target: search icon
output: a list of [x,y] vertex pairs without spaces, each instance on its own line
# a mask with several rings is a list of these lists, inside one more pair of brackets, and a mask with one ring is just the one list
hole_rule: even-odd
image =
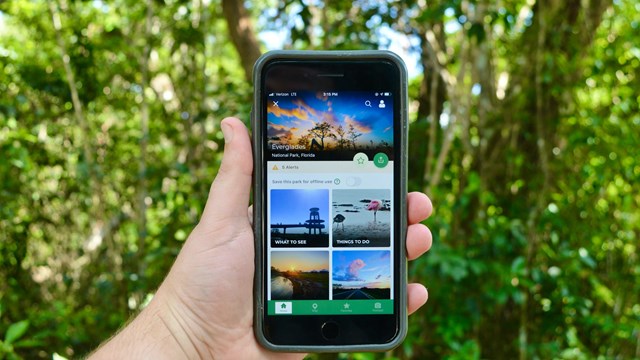
[[365,106],[370,107],[371,107],[371,101],[367,100],[365,102]]

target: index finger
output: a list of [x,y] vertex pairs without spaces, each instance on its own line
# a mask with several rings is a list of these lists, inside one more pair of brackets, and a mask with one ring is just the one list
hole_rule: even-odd
[[423,193],[419,192],[412,192],[407,195],[408,221],[409,225],[418,223],[424,220],[430,216],[433,210],[433,207],[431,201],[427,195]]

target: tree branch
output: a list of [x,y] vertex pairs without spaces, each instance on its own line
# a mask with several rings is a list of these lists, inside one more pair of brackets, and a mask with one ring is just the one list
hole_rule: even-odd
[[102,202],[102,187],[101,180],[96,171],[96,163],[93,152],[91,148],[91,133],[89,124],[84,113],[82,103],[79,97],[78,90],[75,81],[75,77],[71,66],[70,59],[62,33],[62,24],[57,3],[53,0],[48,0],[48,6],[54,29],[58,49],[61,55],[65,72],[67,82],[70,92],[76,120],[80,127],[82,136],[81,143],[82,141],[83,155],[88,168],[89,185],[92,194],[93,218],[100,220],[104,214]]
[[432,74],[431,78],[429,100],[430,98],[430,113],[429,142],[424,177],[425,182],[428,182],[431,174],[433,161],[435,154],[435,148],[437,136],[436,132],[438,128],[437,99],[438,84],[439,80],[437,74]]
[[57,5],[54,2],[55,0],[48,1],[50,14],[54,28],[58,49],[61,55],[65,72],[67,82],[71,95],[72,102],[76,119],[81,129],[83,137],[83,154],[91,172],[93,172],[93,165],[94,161],[92,152],[89,145],[89,127],[84,114],[82,104],[79,98],[77,87],[75,83],[75,77],[70,64],[70,57],[68,54],[64,40],[61,33],[62,27],[60,16]]
[[440,46],[438,42],[437,37],[433,30],[427,26],[425,37],[427,41],[429,49],[433,52],[434,56],[431,57],[433,66],[440,74],[440,75],[445,82],[447,91],[450,95],[452,93],[452,89],[456,84],[456,78],[451,75],[447,68],[449,62],[445,53]]
[[[470,96],[469,91],[464,91],[462,88],[464,84],[464,80],[467,70],[467,65],[469,61],[469,50],[462,41],[461,50],[460,67],[456,78],[448,82],[448,97],[451,104],[451,108],[455,110],[454,114],[450,118],[449,124],[443,137],[443,143],[431,179],[426,193],[431,194],[431,190],[439,185],[439,184],[448,154],[451,149],[451,144],[454,138],[454,127],[457,120],[462,119],[467,115],[467,109],[462,104],[461,99],[465,96]],[[464,31],[461,31],[461,36],[465,36]]]

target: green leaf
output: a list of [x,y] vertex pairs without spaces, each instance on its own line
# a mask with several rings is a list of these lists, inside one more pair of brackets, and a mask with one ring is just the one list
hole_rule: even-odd
[[40,340],[32,339],[24,339],[26,340],[21,340],[17,341],[14,345],[14,348],[29,348],[45,346],[45,345],[44,341]]
[[525,265],[525,258],[522,256],[517,256],[512,263],[511,267],[511,271],[513,275],[520,276],[525,275],[526,270]]
[[24,335],[28,328],[29,324],[29,320],[22,320],[9,326],[9,327],[5,335],[5,344],[12,344],[15,340],[19,339],[23,335]]

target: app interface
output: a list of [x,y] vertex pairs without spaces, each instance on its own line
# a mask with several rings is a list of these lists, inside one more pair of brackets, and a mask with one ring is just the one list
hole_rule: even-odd
[[393,314],[393,293],[394,175],[394,157],[393,94],[389,92],[372,92],[352,91],[326,92],[289,92],[269,93],[267,99],[267,117],[265,149],[267,190],[266,198],[267,274],[267,314],[272,315],[320,315]]

